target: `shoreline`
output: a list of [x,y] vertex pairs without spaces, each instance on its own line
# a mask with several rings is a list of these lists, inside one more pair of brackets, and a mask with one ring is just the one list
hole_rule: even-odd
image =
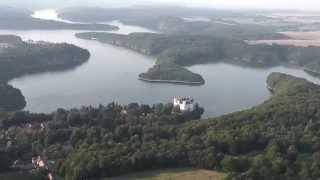
[[206,83],[204,82],[193,82],[185,81],[169,80],[155,80],[144,78],[139,77],[138,79],[142,81],[153,83],[167,83],[176,84],[191,85],[196,85],[198,86],[203,85]]
[[301,69],[303,70],[307,73],[312,74],[310,75],[315,76],[320,77],[320,73],[314,70],[312,70],[309,68],[304,67],[304,68]]

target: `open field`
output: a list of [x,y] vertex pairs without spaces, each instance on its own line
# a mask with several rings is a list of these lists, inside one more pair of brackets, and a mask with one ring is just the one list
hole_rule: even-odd
[[162,170],[150,171],[138,173],[131,174],[129,175],[110,178],[104,179],[107,180],[222,180],[226,177],[223,173],[215,172],[217,171],[204,170],[185,168],[180,168],[178,169],[172,169]]
[[315,46],[320,46],[320,40],[299,40],[289,39],[287,40],[262,40],[252,41],[248,41],[248,43],[253,45],[260,44],[266,44],[270,45],[274,44],[283,45],[290,45],[302,47]]
[[266,44],[273,45],[271,44],[287,45],[291,45],[304,47],[313,46],[320,46],[320,31],[314,31],[312,32],[280,32],[283,34],[289,37],[291,39],[272,40],[264,40],[250,41],[246,41],[250,44]]
[[310,32],[280,32],[283,34],[291,38],[291,39],[302,40],[316,40],[320,41],[320,31],[312,31]]

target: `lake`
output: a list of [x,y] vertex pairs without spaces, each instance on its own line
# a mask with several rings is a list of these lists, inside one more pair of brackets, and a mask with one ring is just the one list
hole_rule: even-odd
[[[74,34],[82,31],[70,31],[66,30],[52,31],[42,31],[38,30],[28,31],[0,31],[0,34],[13,34],[21,36],[25,40],[42,40],[52,42],[68,42],[87,49],[91,52],[91,56],[88,62],[74,69],[66,71],[43,73],[28,75],[14,79],[8,83],[20,89],[26,98],[27,102],[26,110],[33,112],[52,112],[61,107],[67,109],[89,105],[96,106],[100,104],[105,105],[113,101],[123,104],[134,102],[148,104],[163,103],[167,103],[171,102],[174,96],[192,96],[205,110],[204,117],[212,117],[245,109],[259,104],[269,98],[270,94],[266,87],[266,77],[272,72],[282,72],[305,78],[316,83],[320,83],[320,79],[314,77],[309,75],[302,70],[285,67],[278,67],[267,69],[261,69],[249,68],[222,63],[214,64],[198,65],[188,68],[193,71],[201,74],[206,80],[206,84],[202,86],[191,86],[168,84],[156,84],[144,82],[138,80],[138,74],[144,72],[154,64],[155,60],[154,58],[142,55],[129,50],[93,41],[77,39]],[[111,23],[119,26],[120,30],[114,33],[127,34],[133,32],[153,32],[142,27],[128,26],[115,21]],[[38,11],[32,16],[39,18],[60,20],[52,10]]]

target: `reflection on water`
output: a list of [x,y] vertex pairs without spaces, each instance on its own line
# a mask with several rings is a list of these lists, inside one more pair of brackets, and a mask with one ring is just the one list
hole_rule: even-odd
[[[272,72],[282,72],[305,78],[314,82],[320,83],[319,79],[309,75],[301,70],[284,67],[279,67],[268,69],[258,69],[220,63],[216,64],[199,65],[190,67],[192,71],[199,73],[205,78],[206,84],[202,86],[188,86],[168,84],[157,84],[142,82],[137,79],[138,74],[145,71],[154,64],[155,59],[121,48],[108,45],[93,41],[88,41],[75,38],[74,34],[81,31],[0,31],[0,34],[15,34],[23,37],[23,39],[42,40],[53,42],[65,42],[72,43],[89,50],[91,54],[89,62],[69,71],[45,73],[30,75],[14,79],[9,83],[18,88],[21,89],[27,100],[27,105],[26,109],[35,112],[51,112],[60,107],[67,108],[79,107],[83,105],[92,105],[107,104],[113,101],[123,104],[134,102],[150,104],[162,102],[170,102],[174,96],[192,96],[202,106],[206,108],[205,117],[216,116],[244,109],[261,103],[270,96],[265,84],[267,76]],[[122,25],[120,33],[126,34],[132,32],[149,32],[149,30],[135,27]]]

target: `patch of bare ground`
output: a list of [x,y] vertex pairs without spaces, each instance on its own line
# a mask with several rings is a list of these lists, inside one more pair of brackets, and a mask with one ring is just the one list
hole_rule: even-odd
[[317,40],[320,41],[320,31],[314,31],[310,32],[281,32],[281,34],[283,34],[287,36],[291,39],[300,40],[309,40],[313,41]]
[[311,32],[282,32],[280,33],[285,35],[290,39],[272,40],[262,40],[252,41],[248,41],[246,42],[252,45],[261,44],[266,44],[270,45],[274,44],[283,45],[290,45],[302,47],[315,46],[320,46],[320,31],[315,31]]

